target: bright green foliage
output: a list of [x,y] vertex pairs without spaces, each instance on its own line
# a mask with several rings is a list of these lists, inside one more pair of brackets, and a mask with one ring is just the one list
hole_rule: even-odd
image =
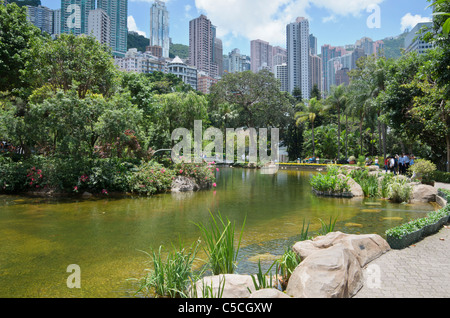
[[13,4],[5,6],[0,3],[0,91],[11,91],[15,89],[21,90],[26,84],[26,79],[22,82],[21,71],[25,65],[29,51],[34,41],[40,37],[40,30],[27,21],[26,14],[26,8],[20,8]]

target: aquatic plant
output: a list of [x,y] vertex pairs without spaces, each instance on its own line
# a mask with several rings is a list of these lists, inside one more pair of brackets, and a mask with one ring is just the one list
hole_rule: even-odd
[[232,224],[228,218],[224,220],[219,212],[216,219],[210,211],[211,220],[211,224],[209,228],[203,224],[196,224],[201,231],[203,240],[205,244],[205,251],[208,257],[207,263],[214,275],[225,274],[230,274],[234,273],[235,268],[237,265],[237,259],[241,241],[245,224],[245,218],[238,241],[235,240],[235,223]]

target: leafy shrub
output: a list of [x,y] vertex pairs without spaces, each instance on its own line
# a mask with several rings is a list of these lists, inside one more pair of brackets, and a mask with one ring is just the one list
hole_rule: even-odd
[[152,195],[152,194],[164,192],[169,190],[173,181],[175,177],[175,172],[172,170],[164,168],[163,166],[157,163],[153,162],[147,162],[149,163],[144,163],[135,169],[136,171],[129,175],[129,187],[131,192],[141,195]]
[[405,202],[409,202],[412,192],[412,187],[408,184],[408,180],[406,179],[397,178],[393,178],[389,184],[388,189],[388,198],[394,202],[399,203]]
[[377,176],[373,176],[369,175],[369,171],[366,169],[361,169],[359,170],[355,170],[351,171],[350,175],[361,187],[366,197],[378,197],[379,195],[379,187],[378,180]]
[[430,161],[422,159],[417,159],[414,164],[409,168],[410,172],[415,173],[417,177],[422,177],[426,179],[430,179],[429,178],[436,169],[436,165],[434,164]]
[[184,176],[193,179],[197,184],[201,186],[215,183],[216,179],[215,172],[219,170],[217,169],[214,164],[204,162],[202,163],[180,163],[175,166],[174,170],[177,175]]
[[418,224],[415,220],[409,222],[387,230],[385,233],[388,236],[396,238],[401,238],[420,229],[421,227],[420,228]]
[[446,172],[439,171],[435,171],[431,173],[430,178],[435,181],[438,182],[446,183],[450,183],[450,173]]
[[384,174],[382,180],[381,178],[380,190],[380,194],[382,198],[388,198],[389,196],[389,186],[393,178],[393,175],[391,174]]
[[318,174],[312,177],[310,181],[310,185],[316,190],[322,192],[342,193],[350,191],[350,187],[348,183],[348,178],[344,177],[338,175],[338,171],[337,167],[330,165],[327,168],[327,174]]
[[27,162],[14,162],[11,160],[3,160],[0,163],[0,193],[15,193],[23,191],[26,187],[27,181],[27,175],[30,168],[31,170],[31,165]]

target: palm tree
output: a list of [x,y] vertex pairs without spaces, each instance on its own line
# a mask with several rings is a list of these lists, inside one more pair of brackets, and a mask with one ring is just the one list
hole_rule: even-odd
[[337,159],[340,159],[341,133],[341,110],[345,108],[348,99],[346,92],[346,88],[343,83],[340,85],[331,87],[331,91],[329,96],[326,101],[329,106],[337,110],[338,126],[338,134],[337,155]]
[[302,123],[308,122],[311,124],[312,134],[313,157],[315,157],[315,151],[314,128],[314,123],[318,115],[324,113],[328,108],[324,106],[324,104],[316,98],[312,98],[306,103],[302,106],[302,110],[295,114],[296,124],[298,127]]

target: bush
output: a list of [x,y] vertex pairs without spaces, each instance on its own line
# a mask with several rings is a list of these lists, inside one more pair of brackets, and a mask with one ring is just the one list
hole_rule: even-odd
[[321,192],[344,193],[350,191],[350,187],[348,184],[348,178],[338,177],[338,167],[330,165],[327,168],[327,174],[318,174],[312,177],[310,181],[310,185],[316,190]]
[[355,170],[351,171],[350,175],[361,187],[366,197],[379,197],[379,187],[378,180],[377,176],[373,176],[369,175],[369,171],[366,169],[362,169],[358,170]]
[[175,177],[175,173],[173,170],[167,169],[163,166],[157,163],[153,162],[147,162],[149,163],[144,163],[134,169],[136,171],[132,173],[129,177],[129,187],[131,192],[141,195],[151,195],[157,193],[161,193],[170,190],[172,182]]
[[201,163],[180,163],[175,166],[175,171],[177,175],[184,176],[192,179],[201,187],[215,183],[216,179],[215,175],[215,171],[219,169],[214,166],[215,165],[208,163],[205,162]]
[[406,179],[397,178],[393,178],[389,184],[388,189],[388,198],[394,202],[399,203],[405,202],[409,202],[412,192],[412,187],[408,184],[408,180]]
[[450,183],[450,173],[446,172],[439,171],[435,171],[431,173],[430,178],[436,182],[446,183]]
[[428,180],[429,178],[436,169],[436,165],[434,164],[430,161],[422,159],[418,159],[420,160],[416,160],[414,164],[409,168],[410,172],[414,173],[417,177],[421,177]]

